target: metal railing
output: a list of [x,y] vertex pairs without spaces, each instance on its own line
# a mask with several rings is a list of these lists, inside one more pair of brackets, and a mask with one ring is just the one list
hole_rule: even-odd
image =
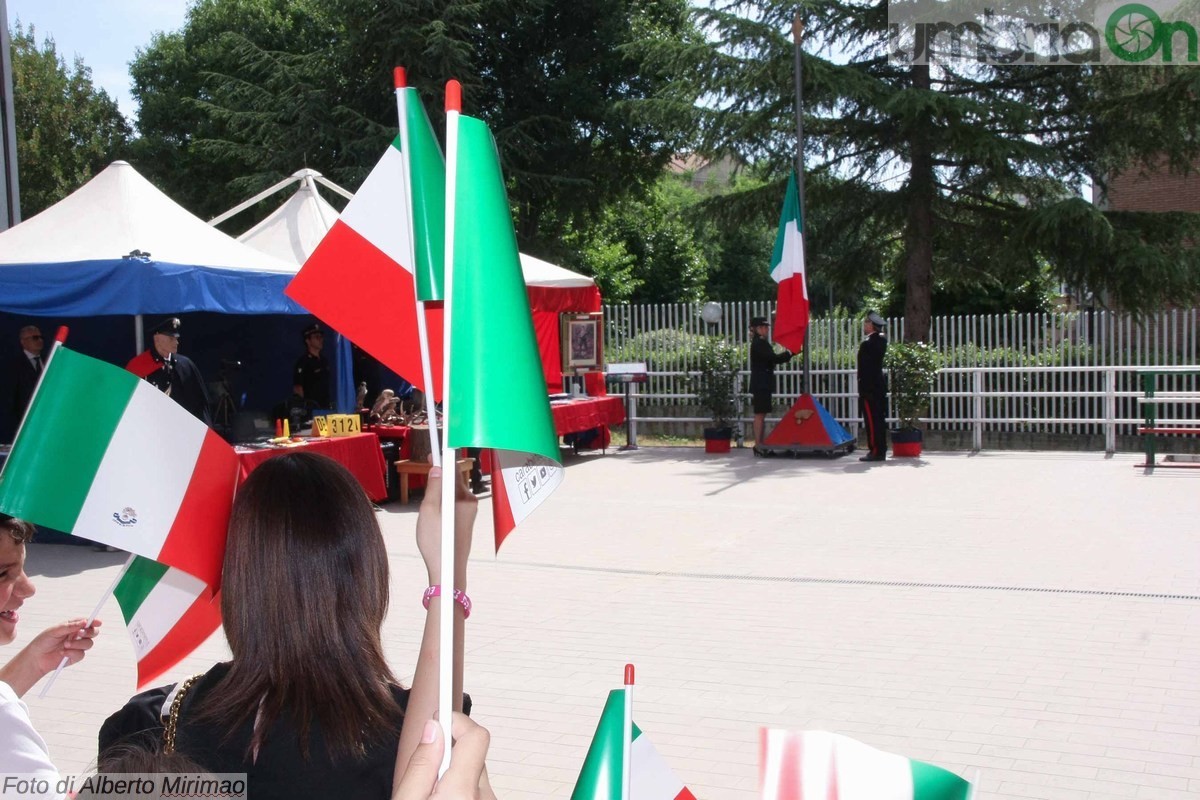
[[[1137,372],[1153,368],[1164,375],[1163,391],[1200,394],[1200,310],[1175,310],[1137,320],[1110,312],[1016,315],[994,315],[934,318],[931,340],[948,361],[936,380],[929,416],[924,418],[929,430],[969,436],[971,448],[983,449],[988,434],[1021,432],[1080,437],[1102,437],[1104,449],[1113,453],[1121,441],[1129,450],[1136,447],[1136,430],[1144,416],[1136,400],[1143,395]],[[687,304],[664,306],[613,306],[605,308],[609,359],[649,361],[649,381],[638,388],[633,423],[652,424],[663,433],[692,434],[708,419],[695,404],[686,380],[697,364],[689,351],[693,338],[707,333],[722,336],[737,345],[747,345],[749,317],[772,311],[769,303],[726,303],[721,325],[707,327],[698,317],[699,306]],[[857,435],[859,417],[854,359],[861,336],[858,321],[845,318],[814,319],[810,327],[812,393],[837,420]],[[785,410],[802,391],[802,373],[796,360],[777,372],[776,408]],[[750,421],[748,395],[743,395],[738,428],[742,434]],[[1187,407],[1163,404],[1161,415],[1187,417]],[[889,328],[897,339],[902,335],[902,322],[893,320]],[[743,371],[742,387],[746,386],[748,371]]]

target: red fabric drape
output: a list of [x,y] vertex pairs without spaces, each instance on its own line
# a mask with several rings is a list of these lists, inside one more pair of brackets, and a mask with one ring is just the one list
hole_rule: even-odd
[[[601,308],[601,296],[597,286],[570,288],[527,286],[536,337],[549,393],[561,393],[563,380],[559,314],[565,312],[599,312]],[[585,386],[590,397],[607,395],[603,373],[592,373],[585,376]]]

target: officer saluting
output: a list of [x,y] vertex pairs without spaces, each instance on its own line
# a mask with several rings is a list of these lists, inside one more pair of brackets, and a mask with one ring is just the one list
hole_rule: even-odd
[[126,366],[127,370],[144,379],[169,396],[190,413],[211,427],[207,389],[199,370],[191,360],[178,354],[181,321],[172,317],[163,320],[153,327],[150,334],[150,347],[131,360]]
[[857,359],[858,387],[861,411],[868,436],[869,453],[858,460],[863,461],[885,461],[887,445],[886,422],[886,405],[887,383],[883,368],[887,345],[885,332],[886,320],[872,310],[863,322],[864,339],[860,346]]

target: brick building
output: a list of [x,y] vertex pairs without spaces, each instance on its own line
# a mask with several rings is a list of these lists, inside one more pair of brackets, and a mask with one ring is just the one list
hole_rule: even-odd
[[1190,174],[1183,175],[1170,172],[1164,162],[1142,173],[1142,169],[1132,168],[1111,178],[1106,202],[1101,203],[1104,209],[1118,211],[1168,212],[1172,211],[1200,213],[1200,163],[1196,164]]

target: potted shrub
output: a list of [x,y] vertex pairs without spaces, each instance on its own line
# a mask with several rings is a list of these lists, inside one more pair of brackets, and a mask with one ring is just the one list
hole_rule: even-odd
[[744,359],[740,350],[720,337],[707,336],[700,341],[696,353],[698,360],[696,371],[690,378],[691,387],[697,398],[697,402],[706,410],[712,421],[711,426],[704,429],[705,447],[708,453],[729,453],[733,432],[732,423],[737,413],[737,401],[736,397],[737,379]]
[[897,427],[891,431],[893,457],[914,457],[921,455],[923,436],[922,431],[918,426],[919,418],[930,410],[933,382],[943,363],[942,355],[931,346],[922,342],[910,343],[903,342],[889,345],[885,359],[885,365],[889,371],[889,386],[893,407],[897,417]]

